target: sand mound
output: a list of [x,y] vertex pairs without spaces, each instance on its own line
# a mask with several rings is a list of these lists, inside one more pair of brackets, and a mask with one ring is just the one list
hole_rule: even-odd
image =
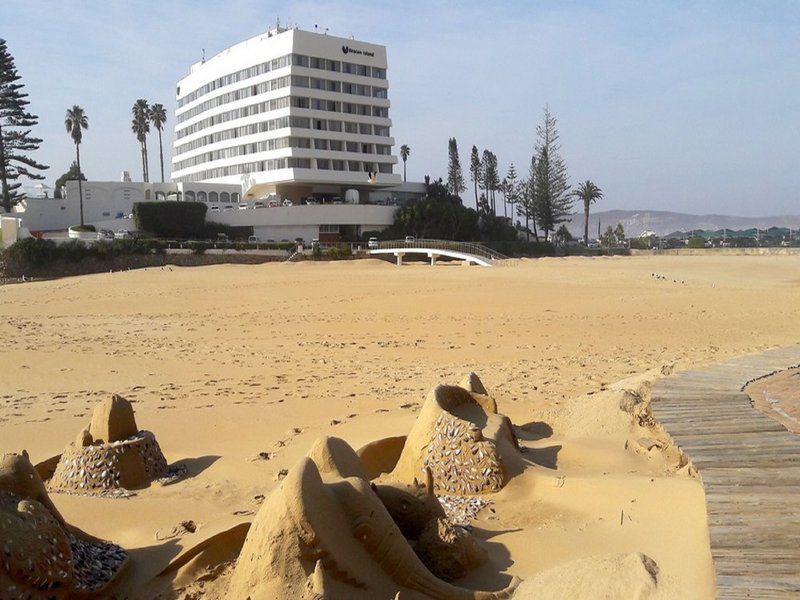
[[388,477],[405,482],[424,475],[427,467],[433,471],[435,492],[464,495],[499,491],[511,477],[521,471],[522,463],[517,441],[510,420],[503,415],[498,414],[495,401],[489,396],[477,375],[470,373],[459,386],[439,385],[430,392],[408,437],[395,467]]
[[89,428],[81,431],[75,441],[66,447],[59,460],[49,484],[51,490],[84,493],[96,493],[120,488],[133,489],[168,475],[168,464],[152,432],[138,429],[131,404],[121,396],[116,395],[99,403],[94,409]]
[[658,567],[652,559],[640,553],[598,558],[587,558],[566,563],[543,572],[523,582],[514,596],[515,600],[562,600],[566,598],[579,598],[583,600],[646,600],[654,597],[657,592]]
[[124,550],[116,545],[92,539],[66,524],[47,496],[43,483],[24,450],[22,454],[5,454],[0,461],[0,586],[0,598],[53,598],[57,599],[99,595],[106,590],[129,560]]
[[[265,501],[251,526],[231,580],[230,597],[256,600],[282,597],[305,598],[343,598],[354,599],[393,598],[398,592],[404,600],[428,598],[453,599],[487,599],[509,597],[518,581],[500,592],[478,592],[450,585],[430,572],[416,554],[367,478],[358,456],[344,441],[334,438],[323,438],[289,472],[280,485]],[[416,528],[420,525],[411,519],[404,526]],[[395,500],[402,500],[402,494],[396,491]],[[424,488],[417,484],[415,496]],[[426,483],[425,494],[431,495]]]

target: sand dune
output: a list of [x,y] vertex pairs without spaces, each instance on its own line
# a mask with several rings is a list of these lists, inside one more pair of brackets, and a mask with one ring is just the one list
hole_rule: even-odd
[[[800,330],[800,259],[792,257],[640,257],[522,260],[503,268],[395,266],[375,261],[154,269],[0,287],[0,342],[0,452],[28,451],[34,464],[60,453],[89,422],[96,403],[117,393],[132,402],[137,421],[156,433],[167,463],[186,466],[187,476],[170,486],[155,482],[126,499],[50,493],[50,498],[68,522],[127,549],[131,563],[119,584],[125,593],[143,598],[180,588],[207,598],[224,598],[232,571],[224,565],[242,547],[238,524],[252,522],[260,506],[321,435],[337,436],[355,449],[383,437],[408,435],[429,390],[441,383],[458,383],[466,372],[477,371],[502,413],[509,417],[532,470],[507,482],[473,523],[490,561],[455,583],[471,589],[500,589],[517,575],[536,590],[553,585],[547,571],[581,559],[573,571],[589,582],[598,569],[627,570],[646,594],[667,597],[714,597],[702,488],[636,406],[646,405],[649,382],[672,370],[797,341]],[[186,550],[217,535],[227,550],[195,556],[172,573],[153,579]],[[658,565],[657,585],[648,584],[640,553]]]

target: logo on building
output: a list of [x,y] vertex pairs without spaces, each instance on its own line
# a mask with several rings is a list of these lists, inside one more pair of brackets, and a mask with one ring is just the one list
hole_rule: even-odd
[[350,54],[348,53],[362,55],[370,57],[374,57],[374,52],[356,49],[351,47],[347,45],[343,45],[342,50],[344,54]]

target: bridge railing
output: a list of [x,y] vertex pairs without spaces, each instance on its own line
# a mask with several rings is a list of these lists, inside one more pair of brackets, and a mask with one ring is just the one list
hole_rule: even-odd
[[507,257],[481,244],[472,242],[466,242],[420,238],[412,241],[402,240],[397,240],[379,241],[375,247],[374,242],[370,249],[391,249],[414,248],[437,250],[448,250],[456,252],[460,252],[492,261],[506,259]]

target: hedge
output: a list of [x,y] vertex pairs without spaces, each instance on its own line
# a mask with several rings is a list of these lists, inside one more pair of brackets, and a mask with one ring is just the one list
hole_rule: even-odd
[[133,206],[133,213],[137,229],[148,232],[159,238],[185,238],[198,237],[204,232],[207,207],[205,203],[197,202],[160,201],[158,202],[136,202]]

